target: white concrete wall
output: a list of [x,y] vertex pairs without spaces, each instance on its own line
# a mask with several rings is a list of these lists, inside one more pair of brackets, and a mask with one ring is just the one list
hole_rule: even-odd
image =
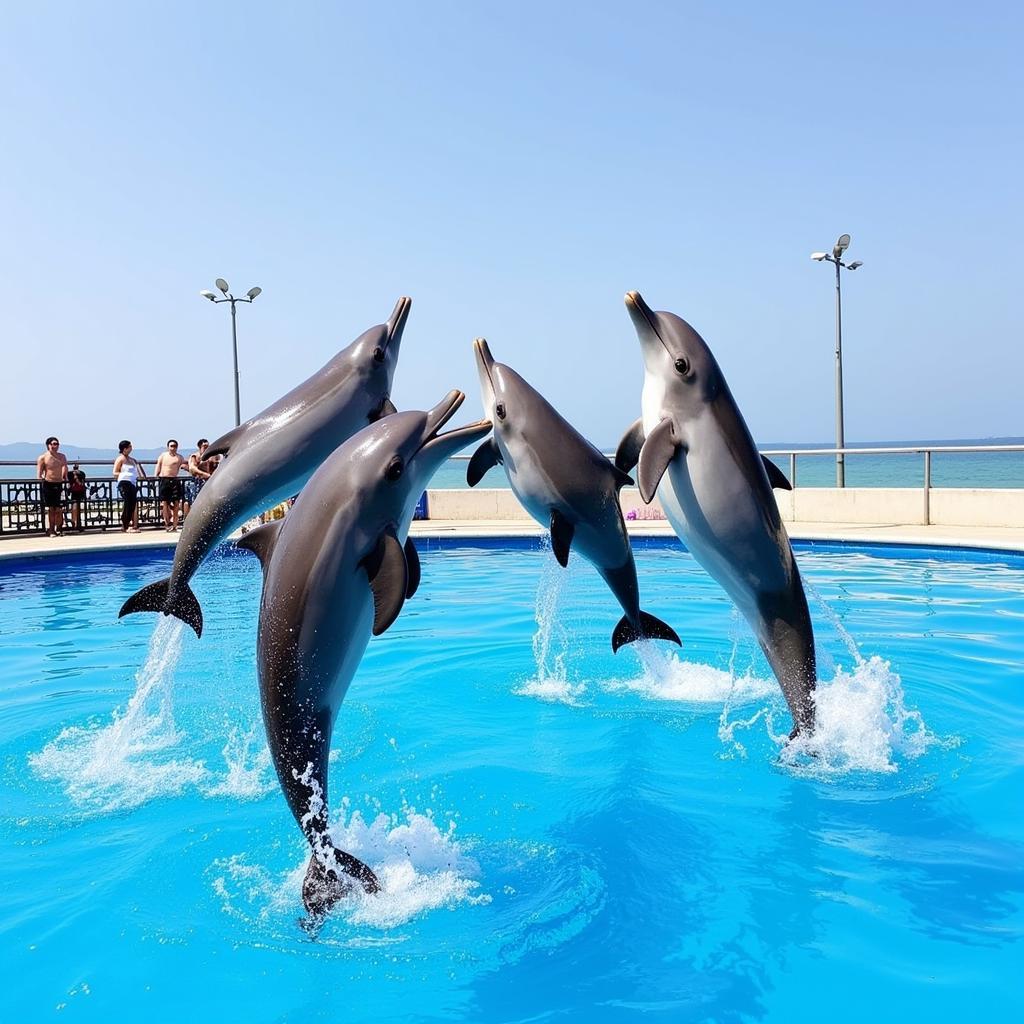
[[[924,494],[921,488],[798,488],[792,492],[775,491],[783,521],[798,522],[901,525],[921,525],[925,523]],[[932,489],[930,493],[930,523],[943,526],[1024,527],[1024,489]],[[523,520],[529,518],[509,489],[468,489],[464,490],[431,490],[428,498],[429,518],[433,520]],[[644,504],[635,488],[624,488],[621,493],[621,503],[627,519],[665,519],[657,499],[649,506]]]

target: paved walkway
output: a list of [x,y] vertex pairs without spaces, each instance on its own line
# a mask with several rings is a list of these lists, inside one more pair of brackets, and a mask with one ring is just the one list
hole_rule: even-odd
[[[870,543],[986,548],[1024,553],[1024,528],[927,526],[907,526],[819,523],[792,523],[788,528],[793,539],[834,540]],[[160,529],[129,535],[114,531],[104,533],[66,534],[59,538],[36,536],[0,537],[0,560],[13,557],[124,549],[166,547],[175,545],[181,533],[169,534]],[[531,520],[480,521],[429,520],[412,523],[411,536],[468,537],[538,536],[544,531]],[[631,536],[673,536],[671,528],[665,521],[635,521],[627,524]]]

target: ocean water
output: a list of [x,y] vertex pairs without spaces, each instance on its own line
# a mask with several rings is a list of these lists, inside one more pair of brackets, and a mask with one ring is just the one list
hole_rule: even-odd
[[675,626],[685,645],[639,644],[612,656],[609,639],[619,612],[594,570],[574,556],[564,572],[542,544],[419,542],[424,581],[391,630],[372,641],[337,720],[329,794],[336,842],[369,862],[385,885],[382,895],[347,900],[313,937],[299,922],[306,847],[281,797],[263,738],[253,661],[260,572],[251,557],[225,549],[195,579],[208,624],[202,641],[173,619],[115,616],[125,596],[168,571],[167,555],[143,553],[0,563],[0,627],[5,685],[0,690],[0,828],[5,884],[0,891],[0,1020],[178,1019],[268,1021],[790,1021],[823,1014],[833,1021],[1015,1019],[1024,1009],[1019,977],[1024,934],[1024,713],[1020,698],[1024,652],[1024,558],[820,545],[798,547],[819,647],[818,729],[811,744],[786,744],[790,716],[761,654],[726,599],[677,543],[655,539],[636,544],[644,607]]

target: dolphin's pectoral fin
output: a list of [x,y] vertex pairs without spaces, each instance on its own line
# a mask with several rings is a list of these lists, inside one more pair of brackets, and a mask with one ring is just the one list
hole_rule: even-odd
[[406,560],[408,573],[408,579],[405,598],[411,598],[417,591],[421,578],[421,567],[417,550],[411,539],[407,538],[403,548]]
[[635,486],[635,481],[625,472],[612,465],[613,481],[613,485],[616,491],[620,491],[623,486]]
[[390,529],[381,535],[375,548],[361,563],[367,573],[374,600],[374,621],[372,631],[375,636],[380,635],[388,629],[400,612],[408,590],[408,569],[405,552],[394,531]]
[[252,551],[259,559],[264,572],[269,562],[284,521],[283,519],[267,523],[247,532],[236,543],[237,548]]
[[371,424],[387,416],[395,414],[398,410],[387,395],[385,396],[378,407],[373,410],[368,414],[367,419]]
[[651,432],[644,442],[639,456],[638,467],[638,483],[641,496],[645,503],[649,504],[653,499],[661,479],[680,446],[674,435],[673,425],[671,419],[663,419]]
[[616,451],[614,461],[616,468],[626,474],[637,465],[641,449],[645,441],[642,419],[637,419],[627,430],[620,441]]
[[493,438],[489,438],[482,443],[474,453],[470,460],[467,471],[467,482],[470,487],[474,486],[481,480],[488,470],[501,463],[500,452]]
[[231,448],[245,432],[245,423],[234,428],[219,438],[209,445],[204,454],[204,459],[209,459],[215,456],[228,455]]
[[787,477],[779,467],[765,456],[761,456],[768,478],[771,488],[775,489],[792,490],[792,485]]
[[552,509],[550,525],[552,549],[558,562],[562,567],[566,567],[575,530],[575,526],[556,509]]

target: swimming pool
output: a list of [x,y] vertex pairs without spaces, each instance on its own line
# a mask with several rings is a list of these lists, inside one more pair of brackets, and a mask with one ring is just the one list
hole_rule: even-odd
[[152,1020],[617,1021],[947,1019],[1019,1013],[1024,863],[1022,666],[1024,662],[1024,559],[1009,555],[797,546],[818,638],[822,717],[817,756],[779,754],[789,715],[759,651],[724,596],[674,540],[636,541],[643,607],[675,626],[685,645],[609,650],[619,611],[594,571],[576,557],[564,573],[536,542],[419,541],[424,582],[389,633],[372,641],[335,727],[330,796],[345,848],[371,863],[386,893],[351,901],[312,941],[297,924],[307,851],[276,785],[263,740],[253,662],[259,579],[256,559],[225,549],[196,578],[208,625],[201,641],[172,620],[115,616],[124,597],[169,569],[166,552],[0,563],[2,849],[0,1020],[98,1020],[143,1012]]

